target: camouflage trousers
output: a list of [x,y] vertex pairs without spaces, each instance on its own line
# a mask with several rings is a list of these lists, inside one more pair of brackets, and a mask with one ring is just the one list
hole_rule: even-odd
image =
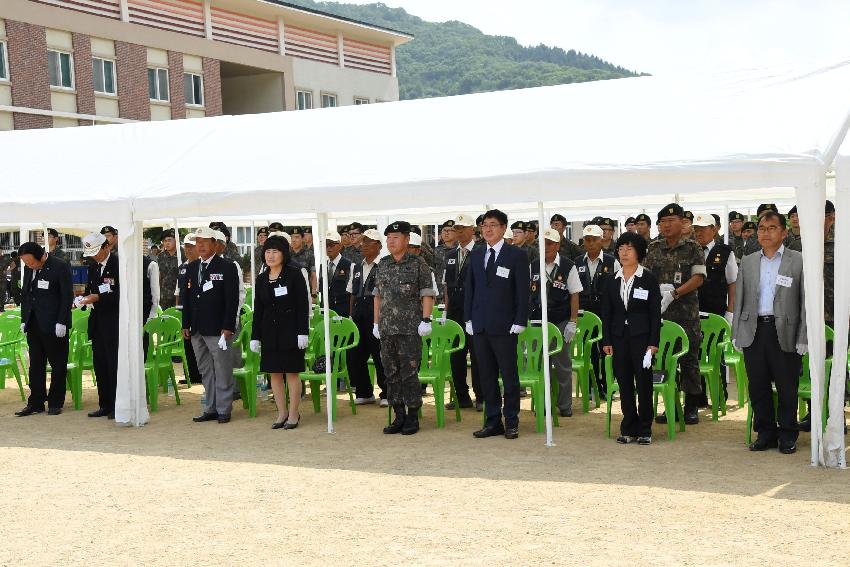
[[395,406],[405,405],[409,408],[418,409],[422,404],[422,395],[418,375],[421,360],[422,340],[418,335],[390,335],[381,337],[381,360],[383,365],[387,390],[387,398],[390,405]]
[[680,358],[679,363],[680,370],[678,384],[680,390],[687,394],[698,395],[702,395],[702,386],[701,377],[699,369],[699,358],[702,336],[699,319],[695,321],[675,321],[684,329],[689,341],[689,349],[687,353]]

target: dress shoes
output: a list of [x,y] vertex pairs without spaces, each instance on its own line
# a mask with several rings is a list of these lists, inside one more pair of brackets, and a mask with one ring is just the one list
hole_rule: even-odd
[[519,429],[518,425],[513,427],[506,427],[504,435],[506,439],[517,439],[519,436]]
[[291,430],[297,428],[300,422],[301,417],[299,412],[298,417],[298,421],[293,422],[288,419],[285,422],[282,427],[285,430]]
[[779,444],[779,451],[783,454],[792,454],[796,452],[797,448],[795,442],[791,442],[789,443],[783,443]]
[[751,443],[749,447],[750,451],[764,451],[769,449],[778,448],[778,441],[775,439],[771,439],[759,437],[755,441]]
[[48,408],[48,412],[47,410],[48,415],[60,415],[62,412],[62,408]]
[[692,410],[686,411],[684,417],[684,421],[686,425],[695,425],[699,423],[699,419],[698,408],[693,408]]
[[93,418],[106,417],[109,413],[109,411],[103,408],[98,408],[100,409],[87,413],[88,417]]
[[15,412],[15,416],[21,417],[28,416],[33,414],[42,413],[45,411],[43,406],[40,407],[27,404],[21,411]]
[[284,426],[287,422],[288,418],[286,418],[282,421],[272,423],[272,429],[274,430],[283,428]]
[[107,414],[107,418],[110,420],[114,420],[115,418],[115,414],[114,409]]
[[475,410],[479,412],[482,412],[483,410],[483,406],[484,406],[483,402],[476,400],[475,403]]
[[560,410],[559,413],[560,417],[572,417],[573,414],[572,409],[567,409],[565,410]]
[[798,431],[809,432],[811,431],[811,417],[809,413],[798,423]]
[[501,436],[505,435],[505,431],[504,427],[500,424],[496,425],[483,427],[482,429],[474,432],[473,436],[480,439],[495,436]]
[[217,420],[219,416],[217,413],[204,413],[198,416],[192,418],[194,422],[203,422]]
[[[463,400],[458,402],[461,409],[469,409],[473,408],[473,403],[471,399],[467,400]],[[455,410],[456,406],[456,402],[450,402],[445,405],[445,409],[450,410]]]
[[[231,421],[231,417],[228,413],[228,415],[219,415],[217,418],[218,423],[221,424],[225,424],[230,422]],[[286,426],[283,427],[286,428]]]

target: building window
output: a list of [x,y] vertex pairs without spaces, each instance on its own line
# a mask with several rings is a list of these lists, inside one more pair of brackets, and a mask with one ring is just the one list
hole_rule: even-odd
[[360,105],[369,104],[370,100],[368,98],[364,97],[354,97],[354,104],[356,105]]
[[1,41],[0,41],[0,80],[9,80],[7,57],[6,52],[6,43]]
[[169,102],[169,97],[168,70],[160,68],[148,68],[149,96],[150,100],[155,101],[160,101]]
[[203,92],[203,77],[197,74],[187,73],[184,76],[184,88],[186,103],[187,105],[202,106],[204,105]]
[[323,93],[321,96],[322,108],[330,108],[337,107],[337,99],[336,95],[332,94],[327,94]]
[[313,108],[313,95],[311,91],[298,90],[296,93],[296,110],[304,110]]
[[51,86],[70,89],[74,88],[71,53],[49,50],[48,52],[49,82]]
[[114,61],[95,57],[92,59],[93,65],[93,77],[94,89],[95,93],[114,95],[116,94],[115,81],[115,65]]

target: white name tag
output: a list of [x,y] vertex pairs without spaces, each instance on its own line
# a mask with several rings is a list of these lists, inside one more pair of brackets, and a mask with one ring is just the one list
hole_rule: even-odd
[[45,289],[45,290],[49,289],[49,281],[45,280],[39,280],[38,279],[37,284],[38,289]]
[[567,288],[565,284],[561,282],[552,282],[552,286],[557,289],[566,290]]
[[539,274],[535,274],[533,275],[532,276],[532,281],[538,281],[540,279],[540,275]]
[[288,291],[286,286],[281,286],[283,287],[275,287],[274,290],[275,297],[277,297],[284,296],[288,294]]
[[203,291],[206,292],[212,289],[213,289],[213,285],[212,281],[208,281],[204,283],[202,287]]
[[578,268],[578,272],[581,273],[585,273],[586,271],[586,267],[584,266],[579,266]]
[[209,275],[210,280],[221,281],[223,281],[223,274],[218,273],[214,273]]
[[510,273],[510,269],[505,267],[497,267],[496,274],[498,276],[504,278],[508,278]]
[[447,260],[447,265],[452,265],[456,264],[456,259],[454,258],[452,258]]
[[110,284],[106,283],[99,285],[98,289],[100,294],[108,293],[111,292],[111,288]]
[[791,277],[783,275],[777,275],[776,284],[785,288],[791,287],[793,280]]
[[675,272],[673,280],[674,285],[675,284],[681,284],[682,282],[682,272]]
[[646,300],[648,299],[648,290],[640,288],[638,288],[633,290],[633,296],[635,299]]

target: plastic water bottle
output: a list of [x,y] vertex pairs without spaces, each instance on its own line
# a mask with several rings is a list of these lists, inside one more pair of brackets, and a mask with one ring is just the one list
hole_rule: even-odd
[[8,358],[0,358],[0,365],[4,365],[3,366],[11,364]]
[[268,392],[266,387],[265,376],[259,373],[256,377],[256,385],[257,399],[262,402],[268,398]]
[[173,382],[169,381],[168,380],[167,389],[167,395],[171,397],[174,397],[174,389]]

